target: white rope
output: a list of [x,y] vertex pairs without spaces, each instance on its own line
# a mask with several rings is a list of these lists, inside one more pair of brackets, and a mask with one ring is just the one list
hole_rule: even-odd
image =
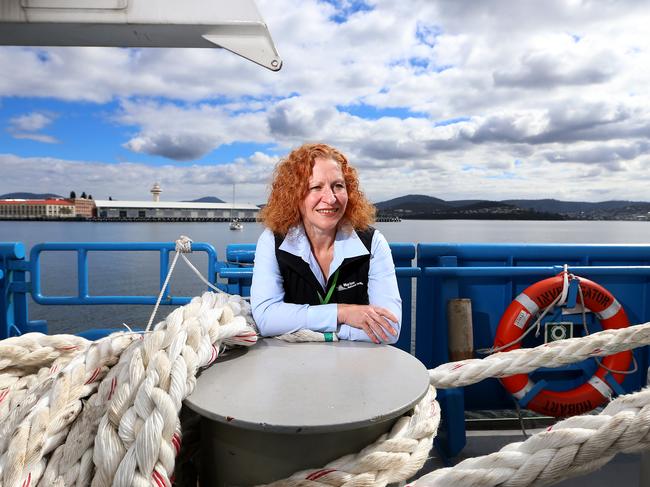
[[555,305],[559,303],[563,296],[560,294],[545,308],[542,311],[533,324],[527,328],[527,330],[514,340],[501,346],[484,349],[478,349],[477,352],[481,354],[492,354],[503,351],[520,342],[535,329],[536,334],[536,338],[539,334],[542,320],[546,315]]
[[563,285],[559,301],[556,305],[561,306],[565,304],[568,296],[569,286],[569,278],[573,279],[574,277],[572,274],[570,277],[568,270],[568,265],[564,263],[563,270]]
[[149,331],[155,316],[172,274],[179,256],[183,252],[191,252],[191,244],[192,240],[188,237],[181,235],[179,239],[176,242],[175,248],[176,252],[159,294],[153,310],[146,327],[145,326],[145,331]]
[[38,382],[28,390],[20,403],[2,425],[3,429],[3,440],[0,451],[0,483],[6,487],[35,485],[46,466],[44,457],[59,443],[65,438],[70,424],[78,414],[82,407],[81,399],[92,393],[100,380],[122,351],[138,337],[124,334],[109,340],[97,342],[80,351],[62,368],[56,368],[63,363],[54,362],[48,374],[44,374]]
[[416,487],[490,487],[494,486],[505,487],[542,486],[551,485],[561,480],[598,470],[618,453],[636,453],[650,448],[650,388],[636,393],[619,397],[610,403],[599,415],[577,416],[561,421],[548,430],[534,435],[523,442],[509,444],[496,453],[465,460],[450,468],[440,469],[425,475],[409,485]]
[[584,360],[592,357],[605,356],[647,345],[650,345],[650,323],[617,329],[609,329],[586,336],[550,342],[531,349],[519,349],[494,354],[481,359],[471,359],[447,363],[429,371],[431,384],[441,388],[460,387],[472,384],[491,377],[505,377],[517,374],[530,372],[541,367],[559,367]]
[[[180,441],[180,426],[178,415],[182,401],[194,388],[197,370],[213,362],[223,348],[234,344],[250,346],[257,341],[256,333],[248,324],[250,308],[240,297],[207,293],[173,312],[152,331],[144,334],[118,333],[93,343],[80,339],[68,341],[61,338],[30,334],[3,342],[1,350],[9,350],[11,346],[40,343],[45,351],[59,346],[59,357],[54,359],[54,353],[42,354],[42,363],[36,364],[33,353],[30,368],[37,367],[39,373],[21,397],[20,403],[4,419],[0,436],[0,485],[7,487],[26,487],[40,482],[44,485],[90,485],[124,485],[169,485],[174,466],[176,447]],[[15,402],[17,392],[7,388],[2,400]],[[9,370],[20,367],[19,361],[12,367],[6,364],[2,376]],[[12,354],[20,360],[20,352]]]
[[234,313],[245,311],[240,299],[206,292],[202,297],[193,299],[191,303],[172,312],[164,323],[157,325],[154,332],[145,336],[139,353],[129,360],[125,360],[118,375],[115,393],[99,423],[93,459],[97,469],[92,486],[117,485],[148,485],[153,482],[159,485],[168,485],[173,472],[176,447],[179,441],[180,424],[178,414],[182,401],[195,387],[197,370],[214,361],[224,346],[234,342],[250,346],[258,339],[243,315]]
[[149,331],[171,277],[178,259],[180,255],[191,269],[199,278],[202,282],[218,293],[223,293],[223,291],[209,282],[184,254],[193,252],[191,245],[193,240],[186,236],[182,235],[175,241],[175,255],[170,266],[151,315],[146,327],[144,331]]
[[205,278],[202,274],[191,262],[183,253],[181,256],[190,268],[201,281],[214,291],[218,293],[222,293],[223,291],[214,285]]
[[334,342],[339,341],[337,334],[333,332],[329,333],[330,340],[325,339],[327,334],[306,329],[302,329],[295,332],[289,333],[274,337],[274,338],[291,343],[306,342],[324,342],[329,341]]

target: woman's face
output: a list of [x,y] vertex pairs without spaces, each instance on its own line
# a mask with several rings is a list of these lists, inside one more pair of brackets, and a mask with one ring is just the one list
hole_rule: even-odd
[[303,224],[307,230],[315,230],[327,233],[336,232],[337,226],[344,215],[348,200],[348,196],[342,171],[337,162],[331,159],[316,158],[309,181],[307,194],[302,201],[300,208]]

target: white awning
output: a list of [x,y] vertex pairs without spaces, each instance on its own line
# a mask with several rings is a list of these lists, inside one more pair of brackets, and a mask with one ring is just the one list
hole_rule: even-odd
[[12,0],[1,0],[0,5],[0,45],[43,46],[99,46],[122,47],[221,47],[274,71],[280,70],[282,63],[267,27],[260,15],[253,0]]

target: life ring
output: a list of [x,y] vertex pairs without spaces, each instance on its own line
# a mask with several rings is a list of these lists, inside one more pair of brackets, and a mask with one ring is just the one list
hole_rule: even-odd
[[[612,395],[612,389],[605,379],[605,375],[610,374],[620,385],[624,378],[624,374],[609,371],[628,371],[632,358],[632,351],[624,351],[603,358],[594,375],[585,383],[571,390],[560,392],[542,389],[524,406],[528,409],[550,416],[561,417],[581,414],[592,410]],[[511,302],[500,319],[494,342],[495,347],[503,347],[516,341],[518,342],[502,350],[506,351],[521,348],[521,341],[517,341],[522,336],[526,328],[537,312],[547,307],[562,293],[565,280],[565,272],[538,282],[528,287]],[[584,301],[584,306],[597,315],[603,329],[615,329],[630,326],[624,309],[609,291],[598,284],[582,277],[573,277],[578,280]],[[505,387],[518,401],[524,398],[536,385],[525,373],[499,379]]]

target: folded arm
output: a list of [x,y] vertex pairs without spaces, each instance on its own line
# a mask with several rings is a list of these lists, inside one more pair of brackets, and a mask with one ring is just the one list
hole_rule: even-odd
[[369,305],[339,305],[339,318],[341,323],[347,323],[340,326],[338,335],[340,339],[395,343],[399,336],[402,315],[401,302],[392,255],[388,243],[383,235],[376,230],[372,239],[368,287]]

